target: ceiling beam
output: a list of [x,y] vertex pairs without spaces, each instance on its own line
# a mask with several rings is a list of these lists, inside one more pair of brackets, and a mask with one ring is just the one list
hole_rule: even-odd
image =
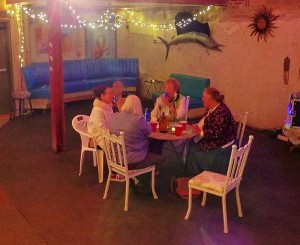
[[[119,3],[117,2],[126,3],[161,3],[178,4],[182,4],[187,5],[191,4],[196,5],[226,5],[226,4],[228,0],[149,0],[119,0],[113,1],[103,0],[99,1],[99,2],[104,3],[113,3],[111,2]],[[26,0],[28,1],[20,0],[6,0],[6,4],[25,3],[35,4],[38,2],[42,2],[39,0]],[[90,0],[85,0],[85,2],[87,5]],[[98,0],[91,0],[91,2],[95,2]],[[70,2],[76,2],[71,0],[70,0]]]

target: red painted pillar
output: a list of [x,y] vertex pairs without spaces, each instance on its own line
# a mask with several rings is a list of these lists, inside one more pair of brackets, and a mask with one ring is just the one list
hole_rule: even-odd
[[49,53],[50,75],[50,89],[51,111],[51,117],[52,139],[52,147],[55,152],[60,152],[65,150],[65,120],[64,113],[63,90],[63,73],[62,52],[61,39],[62,41],[61,30],[61,15],[60,0],[47,0],[48,25],[49,33],[48,39],[49,43]]

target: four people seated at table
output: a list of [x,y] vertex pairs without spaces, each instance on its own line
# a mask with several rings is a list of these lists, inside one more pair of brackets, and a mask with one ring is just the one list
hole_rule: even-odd
[[[194,130],[199,134],[189,143],[189,151],[187,155],[186,164],[188,175],[195,175],[205,170],[209,170],[219,173],[226,174],[232,145],[237,144],[236,131],[236,124],[229,109],[224,102],[224,96],[215,88],[209,87],[204,90],[203,99],[204,106],[207,108],[205,113],[198,124],[193,126]],[[113,97],[113,92],[111,88],[105,86],[101,86],[93,91],[97,98],[94,100],[93,109],[90,116],[89,124],[96,124],[105,130],[109,129],[111,133],[118,134],[122,131],[124,132],[127,152],[128,162],[130,169],[143,168],[151,164],[157,164],[162,160],[161,156],[152,152],[148,152],[148,136],[151,132],[151,127],[145,120],[143,116],[143,111],[140,99],[134,95],[130,95],[125,99],[119,100],[119,113],[113,113],[112,109]],[[165,83],[165,87],[166,96],[162,95],[157,100],[154,108],[151,114],[151,120],[157,120],[163,111],[169,116],[171,120],[183,120],[185,116],[185,102],[184,97],[180,93],[180,84],[176,79],[170,78]]]

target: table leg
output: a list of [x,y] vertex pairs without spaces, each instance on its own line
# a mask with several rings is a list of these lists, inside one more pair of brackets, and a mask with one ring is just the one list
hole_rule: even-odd
[[174,141],[170,141],[170,143],[175,153],[177,158],[184,173],[186,173],[185,166],[186,158],[186,154],[187,148],[186,150],[188,140],[185,140],[181,150],[182,151],[178,152],[173,142]]

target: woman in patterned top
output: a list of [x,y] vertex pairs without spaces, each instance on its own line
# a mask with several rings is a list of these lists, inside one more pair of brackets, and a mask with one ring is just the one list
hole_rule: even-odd
[[237,135],[236,124],[233,118],[230,110],[224,103],[224,96],[216,88],[209,87],[204,90],[203,99],[204,106],[207,108],[205,113],[198,124],[193,126],[198,135],[190,145],[189,153],[187,158],[188,170],[191,175],[195,175],[205,170],[213,171],[218,173],[225,174],[227,173],[228,164],[231,152],[231,148],[233,144],[237,144]]

